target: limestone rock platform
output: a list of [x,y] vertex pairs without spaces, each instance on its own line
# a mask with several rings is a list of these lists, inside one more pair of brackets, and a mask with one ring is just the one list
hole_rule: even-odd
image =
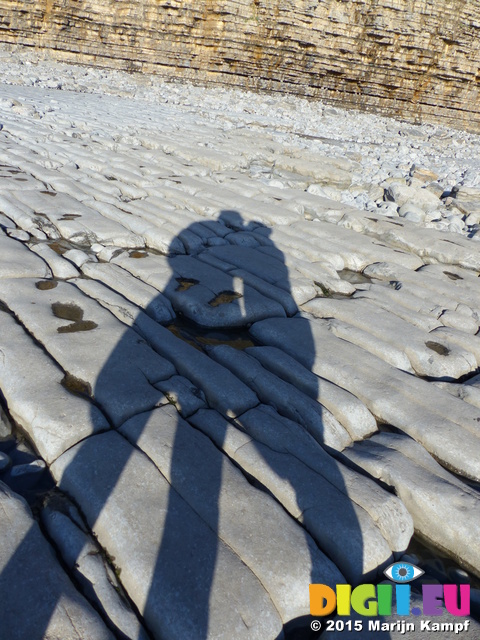
[[[165,83],[152,78],[2,56],[5,79],[0,89],[0,601],[9,615],[2,616],[0,639],[271,640],[320,637],[309,630],[309,584],[379,583],[387,566],[400,559],[420,566],[430,582],[472,584],[472,615],[478,615],[480,568],[480,190],[479,137],[428,125],[415,127],[389,119],[335,110],[301,100]],[[470,617],[469,638],[480,638],[480,625]],[[400,638],[394,630],[360,637]]]

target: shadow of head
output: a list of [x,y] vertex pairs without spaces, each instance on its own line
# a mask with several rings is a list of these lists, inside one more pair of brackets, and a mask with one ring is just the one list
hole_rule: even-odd
[[222,223],[225,226],[237,232],[251,232],[262,229],[262,235],[270,236],[270,230],[262,223],[258,221],[252,221],[246,222],[238,211],[234,210],[222,210],[218,217],[218,221]]

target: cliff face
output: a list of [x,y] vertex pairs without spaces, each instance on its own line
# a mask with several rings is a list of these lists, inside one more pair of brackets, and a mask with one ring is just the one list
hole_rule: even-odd
[[480,132],[480,4],[463,0],[198,0],[189,3],[176,0],[0,0],[0,41],[52,49],[59,59],[162,74],[171,77],[241,86],[247,88],[289,92],[371,110],[416,121],[435,121]]

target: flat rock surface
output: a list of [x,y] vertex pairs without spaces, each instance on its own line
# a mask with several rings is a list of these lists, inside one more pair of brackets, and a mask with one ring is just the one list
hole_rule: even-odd
[[[260,580],[270,595],[284,623],[303,614],[308,606],[304,585],[313,575],[332,584],[341,579],[341,574],[327,558],[316,549],[313,540],[297,526],[271,498],[250,486],[246,479],[209,439],[180,418],[174,406],[158,408],[147,416],[143,415],[130,419],[119,430],[131,443],[141,448],[148,455],[172,486],[201,517],[228,547],[233,550]],[[278,575],[284,576],[284,580],[278,581]]]
[[0,248],[2,259],[0,275],[2,278],[7,277],[49,277],[51,274],[49,267],[40,259],[36,257],[33,253],[26,250],[22,243],[6,236],[2,233],[0,236]]
[[[454,476],[445,472],[423,448],[411,439],[397,434],[382,433],[374,436],[368,441],[359,443],[344,453],[346,458],[395,489],[412,515],[416,531],[436,546],[443,549],[453,556],[458,556],[457,545],[460,544],[464,563],[470,567],[479,566],[480,549],[477,543],[476,526],[479,520],[479,493]],[[438,530],[433,526],[432,522],[437,522]]]
[[[82,439],[96,432],[110,428],[109,424],[101,412],[85,398],[72,394],[62,383],[68,379],[63,372],[53,361],[31,338],[17,322],[8,313],[0,313],[1,333],[4,341],[2,347],[2,357],[0,361],[0,385],[9,407],[10,414],[18,424],[23,425],[44,459],[50,463],[68,448]],[[28,368],[21,364],[28,359]]]
[[[61,487],[78,502],[99,542],[113,553],[116,566],[120,569],[123,584],[144,616],[147,627],[157,636],[193,638],[206,633],[209,624],[215,631],[210,634],[219,639],[230,633],[238,638],[256,638],[274,637],[281,632],[281,619],[267,592],[257,577],[188,504],[147,457],[116,433],[108,433],[90,439],[67,452],[54,463],[52,470]],[[94,475],[88,472],[93,468],[98,470]],[[186,611],[190,612],[188,619],[182,614]],[[233,600],[235,607],[228,605]]]
[[[29,500],[35,517],[6,488],[2,495],[13,515],[5,530],[0,581],[9,600],[27,579],[30,602],[11,608],[29,631],[35,616],[46,617],[42,629],[18,638],[107,638],[112,628],[120,637],[207,640],[291,640],[290,625],[309,626],[309,583],[379,583],[385,568],[411,550],[414,530],[474,586],[480,578],[476,519],[480,473],[480,397],[478,391],[480,304],[479,224],[476,215],[480,189],[479,138],[427,125],[416,127],[384,118],[338,111],[300,100],[161,82],[156,78],[41,63],[27,57],[0,88],[0,477]],[[46,542],[34,518],[40,518],[73,583],[57,563],[36,601]],[[79,510],[56,508],[69,495]],[[71,613],[77,632],[65,627],[64,609]],[[64,73],[63,90],[52,80]]]

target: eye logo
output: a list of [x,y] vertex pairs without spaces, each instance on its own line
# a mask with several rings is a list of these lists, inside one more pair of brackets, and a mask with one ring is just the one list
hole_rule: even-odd
[[396,583],[406,583],[410,582],[424,574],[424,571],[414,565],[404,562],[398,562],[389,566],[384,572],[385,576]]
[[[391,616],[394,604],[397,616],[439,616],[443,614],[443,607],[453,616],[468,616],[470,612],[470,584],[422,584],[422,609],[416,606],[411,609],[411,582],[425,573],[422,569],[407,562],[397,562],[390,565],[384,572],[387,578],[398,584],[361,584],[354,587],[349,584],[337,584],[335,591],[331,586],[323,584],[310,584],[310,612],[312,616],[329,616],[336,608],[338,616],[350,616],[352,608],[358,615],[367,617],[384,616]],[[401,633],[414,629],[413,623],[403,623]],[[379,630],[380,626],[368,626],[372,630]],[[390,629],[382,627],[381,631]],[[381,625],[378,619],[375,624]]]

